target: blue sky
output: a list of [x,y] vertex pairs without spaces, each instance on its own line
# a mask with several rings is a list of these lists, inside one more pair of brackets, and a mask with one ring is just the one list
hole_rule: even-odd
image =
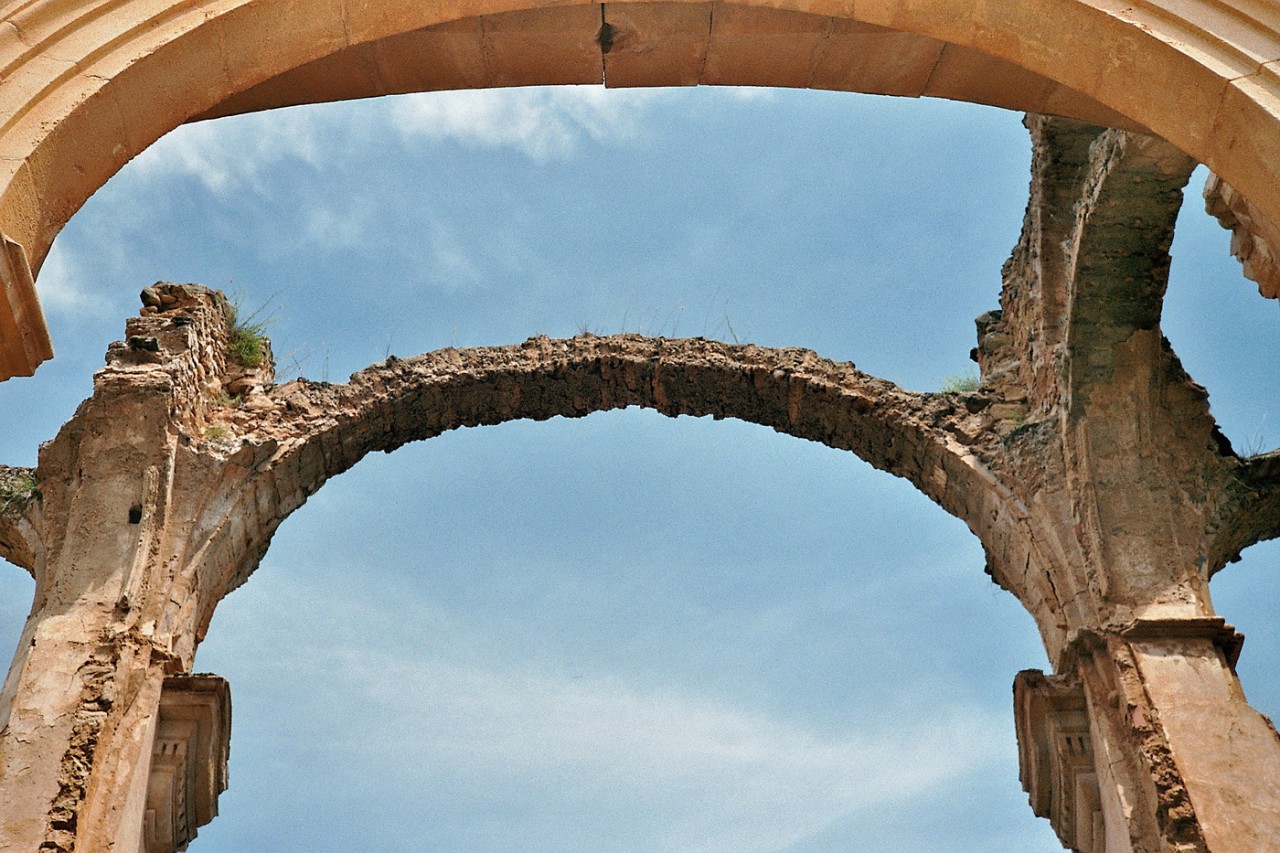
[[[196,665],[230,678],[234,699],[231,787],[192,851],[1058,851],[1047,822],[1033,818],[1018,784],[1010,689],[1018,669],[1048,667],[1030,618],[984,575],[981,549],[967,530],[910,488],[848,455],[750,425],[628,411],[462,431],[371,459],[331,483],[282,527],[257,576],[222,604]],[[1000,266],[1017,238],[1028,185],[1029,142],[1016,114],[968,105],[775,90],[606,91],[591,87],[437,94],[281,111],[184,127],[148,150],[91,200],[58,239],[39,282],[59,356],[33,378],[0,384],[0,461],[25,465],[76,407],[141,288],[157,280],[195,281],[223,289],[268,318],[282,374],[337,381],[390,353],[515,342],[533,334],[637,332],[803,346],[923,391],[972,369],[973,317],[997,305]],[[1226,255],[1227,235],[1201,212],[1198,175],[1179,232],[1165,328],[1237,446],[1275,447],[1277,382],[1266,352],[1279,318]],[[1273,577],[1280,551],[1260,545],[1213,583],[1219,610],[1249,636],[1241,665],[1246,691],[1264,713],[1280,710],[1270,671],[1280,656]],[[0,645],[11,649],[30,602],[31,580],[15,569],[0,573]]]

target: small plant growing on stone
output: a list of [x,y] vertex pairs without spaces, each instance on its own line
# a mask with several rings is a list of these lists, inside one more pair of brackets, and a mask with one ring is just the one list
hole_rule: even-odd
[[7,511],[12,509],[21,510],[39,495],[34,474],[29,472],[18,472],[0,480],[0,512]]
[[1263,430],[1267,421],[1267,416],[1264,414],[1258,426],[1250,436],[1243,442],[1243,456],[1247,458],[1265,453],[1268,449],[1265,434]]
[[256,368],[262,366],[268,354],[266,330],[273,318],[260,318],[261,307],[245,315],[237,301],[228,307],[231,328],[228,343],[228,353],[232,360],[247,368]]
[[213,440],[221,440],[230,437],[230,429],[226,424],[216,423],[210,425],[205,432],[206,438]]
[[977,390],[981,384],[979,378],[971,372],[967,372],[946,377],[943,381],[940,389],[940,393],[969,393]]
[[239,396],[229,394],[225,391],[219,391],[216,397],[213,401],[215,407],[223,409],[237,409],[242,405],[243,399]]

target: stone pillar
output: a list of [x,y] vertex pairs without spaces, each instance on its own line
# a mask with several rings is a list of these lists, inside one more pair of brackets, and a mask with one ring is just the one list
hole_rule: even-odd
[[224,483],[224,471],[187,449],[191,436],[200,434],[226,373],[226,350],[230,313],[220,293],[163,285],[145,294],[151,305],[128,323],[126,341],[111,346],[107,366],[95,378],[95,393],[41,452],[37,481],[39,495],[27,515],[40,544],[31,567],[36,580],[35,602],[0,698],[0,850],[140,849],[142,809],[158,713],[167,678],[191,669],[206,598],[216,586],[200,573],[210,570],[199,549],[221,517],[204,518],[199,510]]
[[1208,579],[1245,546],[1275,534],[1275,478],[1268,465],[1239,458],[1214,425],[1205,391],[1188,376],[1158,328],[1170,261],[1168,251],[1185,183],[1195,163],[1162,140],[1030,116],[1034,155],[1031,199],[1021,240],[1004,272],[1003,309],[980,320],[978,356],[987,388],[1025,406],[1024,422],[1001,446],[988,445],[983,457],[1013,494],[1026,522],[1003,538],[985,536],[994,575],[1018,595],[1038,622],[1056,675],[1022,674],[1015,684],[1022,776],[1036,813],[1050,818],[1063,843],[1080,851],[1250,853],[1271,848],[1280,834],[1280,744],[1268,721],[1247,705],[1233,669],[1241,639],[1213,612]]
[[1140,851],[1254,851],[1268,849],[1280,824],[1280,743],[1269,721],[1246,703],[1233,669],[1241,638],[1220,619],[1139,621],[1113,633],[1084,635],[1076,644],[1064,675],[1046,676],[1036,670],[1020,673],[1013,687],[1022,779],[1036,814],[1050,819],[1065,847],[1084,853],[1136,853]]

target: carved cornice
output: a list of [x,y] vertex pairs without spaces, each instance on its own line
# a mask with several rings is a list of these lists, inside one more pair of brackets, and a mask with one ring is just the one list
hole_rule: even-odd
[[211,821],[217,814],[217,797],[227,788],[227,766],[230,739],[231,705],[229,685],[224,678],[209,674],[184,674],[166,678],[161,695],[148,784],[144,828],[145,853],[171,853],[183,849],[197,834],[197,829]]

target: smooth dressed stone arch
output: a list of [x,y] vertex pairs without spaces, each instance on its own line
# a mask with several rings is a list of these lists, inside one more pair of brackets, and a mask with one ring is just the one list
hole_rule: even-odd
[[[1268,0],[1238,0],[1229,8],[1213,0],[1157,0],[1128,4],[1099,0],[785,0],[779,2],[582,4],[533,0],[458,0],[446,4],[396,0],[187,0],[183,2],[24,0],[5,12],[0,40],[0,224],[6,245],[0,273],[6,304],[0,306],[0,378],[30,373],[53,353],[32,280],[57,233],[85,200],[126,162],[171,129],[193,118],[278,105],[422,89],[604,81],[613,86],[739,82],[948,97],[1151,130],[1209,166],[1251,203],[1253,215],[1267,224],[1280,221],[1280,14]],[[454,74],[424,73],[420,58],[428,48],[445,69],[452,61]],[[834,64],[814,63],[825,44]]]

